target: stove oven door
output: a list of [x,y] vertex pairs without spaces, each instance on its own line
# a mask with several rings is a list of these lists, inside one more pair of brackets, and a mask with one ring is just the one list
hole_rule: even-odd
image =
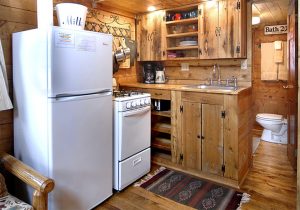
[[150,106],[137,109],[118,113],[119,127],[119,132],[118,130],[119,138],[118,144],[119,148],[119,162],[137,153],[150,147],[151,129],[151,110]]

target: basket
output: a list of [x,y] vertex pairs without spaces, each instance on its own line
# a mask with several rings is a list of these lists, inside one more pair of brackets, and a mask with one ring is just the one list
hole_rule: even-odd
[[56,9],[58,21],[59,26],[66,28],[79,29],[84,29],[85,25],[87,11],[87,7],[84,6],[79,4],[71,3],[61,3],[56,5]]

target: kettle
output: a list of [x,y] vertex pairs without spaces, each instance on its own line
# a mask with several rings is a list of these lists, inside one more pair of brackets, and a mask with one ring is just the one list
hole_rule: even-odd
[[157,68],[156,71],[155,83],[161,84],[166,82],[165,73],[165,68],[161,69],[162,68]]

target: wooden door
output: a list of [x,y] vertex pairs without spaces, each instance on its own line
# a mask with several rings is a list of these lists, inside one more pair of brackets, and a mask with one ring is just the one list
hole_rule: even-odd
[[222,167],[223,163],[223,155],[224,151],[223,142],[223,119],[221,115],[222,109],[223,111],[223,106],[219,105],[206,104],[202,104],[202,162],[202,171],[207,172],[212,174],[223,175]]
[[165,56],[165,41],[163,41],[163,37],[165,37],[165,30],[164,23],[163,19],[165,15],[165,11],[161,10],[160,11],[156,11],[139,17],[137,23],[137,38],[138,50],[137,48],[138,54],[138,61],[157,61],[162,60]]
[[221,58],[225,58],[230,57],[229,41],[228,39],[230,34],[228,22],[228,7],[227,0],[220,0],[219,3],[218,8],[219,6],[218,13],[218,26],[217,30],[219,47],[218,50],[218,57]]
[[200,4],[199,9],[200,7],[200,41],[199,45],[200,49],[200,58],[203,59],[207,59],[218,58],[218,6],[218,2],[216,1],[207,1],[209,2],[204,2]]
[[287,116],[288,124],[288,144],[287,151],[288,157],[294,169],[296,169],[297,165],[296,148],[297,150],[297,121],[298,123],[297,114],[297,108],[298,98],[297,94],[298,88],[297,82],[298,78],[297,69],[297,35],[297,18],[295,9],[297,6],[295,1],[291,1],[288,18],[288,36],[287,40],[288,44],[288,56],[289,74],[287,87],[288,103],[288,118]]
[[183,162],[185,167],[192,169],[201,170],[201,114],[201,103],[193,102],[183,102],[183,108],[184,110],[182,116],[182,129]]

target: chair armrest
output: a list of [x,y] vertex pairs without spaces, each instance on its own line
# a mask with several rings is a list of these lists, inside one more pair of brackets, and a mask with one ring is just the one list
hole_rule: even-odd
[[54,180],[53,180],[42,175],[41,174],[30,167],[26,165],[19,160],[12,156],[6,153],[2,152],[1,154],[0,152],[0,161],[6,170],[11,173],[36,190],[44,194],[47,194],[53,190],[54,186]]

